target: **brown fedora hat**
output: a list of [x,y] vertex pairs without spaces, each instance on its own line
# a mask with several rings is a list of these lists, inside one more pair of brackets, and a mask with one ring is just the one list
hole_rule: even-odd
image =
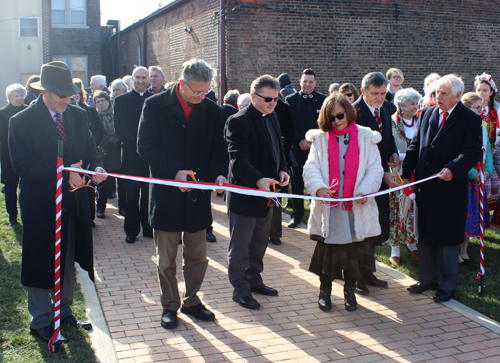
[[40,81],[31,84],[31,87],[40,90],[44,90],[62,96],[70,96],[80,92],[81,88],[73,83],[72,75],[70,70],[66,63],[58,61],[54,61],[46,64],[42,65],[40,75]]

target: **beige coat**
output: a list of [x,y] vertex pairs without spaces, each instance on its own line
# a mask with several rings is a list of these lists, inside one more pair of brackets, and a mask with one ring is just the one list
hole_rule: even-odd
[[[354,197],[379,191],[384,173],[381,164],[380,153],[376,144],[381,141],[380,133],[358,125],[359,165],[354,191]],[[318,129],[307,131],[306,139],[312,143],[308,159],[304,167],[303,175],[305,186],[311,196],[315,196],[318,190],[322,188],[329,188],[329,169],[328,134]],[[353,201],[354,228],[357,239],[362,240],[368,237],[376,236],[381,233],[378,210],[374,197],[369,197],[364,205]],[[311,205],[311,211],[308,223],[308,233],[321,236],[325,238],[329,235],[330,208],[321,202],[312,200]]]

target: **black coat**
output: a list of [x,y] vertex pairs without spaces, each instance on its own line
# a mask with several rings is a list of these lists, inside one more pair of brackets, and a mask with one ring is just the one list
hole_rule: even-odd
[[419,180],[440,172],[444,168],[449,168],[455,177],[450,181],[435,179],[417,185],[416,192],[416,198],[418,209],[418,223],[419,243],[441,246],[457,245],[463,242],[467,216],[468,192],[468,172],[482,158],[481,118],[459,102],[440,130],[438,126],[439,114],[439,108],[435,106],[423,109],[417,126],[417,130],[407,151],[403,165],[403,177],[408,179],[415,170],[415,179]]
[[[40,96],[35,104],[11,118],[9,129],[9,147],[13,166],[20,178],[19,201],[23,226],[22,284],[26,286],[49,289],[54,287],[55,222],[56,207],[55,200],[57,173],[57,164],[58,143],[61,139],[53,119]],[[69,210],[75,210],[77,214],[75,222],[76,237],[75,248],[75,261],[94,278],[93,263],[92,231],[89,200],[87,188],[82,188],[73,193],[69,193],[68,172],[63,172],[63,180],[61,250],[61,279],[63,277],[68,236]],[[63,153],[64,165],[68,166],[82,160],[85,167],[89,164],[89,169],[93,170],[98,166],[103,167],[103,162],[98,152],[88,126],[86,112],[76,106],[68,105],[63,115],[63,124],[66,136],[66,146]]]
[[0,139],[1,167],[1,183],[6,184],[17,184],[19,181],[19,177],[14,170],[11,162],[8,144],[8,133],[9,121],[11,117],[28,107],[25,103],[21,106],[14,106],[10,103],[0,109]]
[[[280,158],[280,164],[276,165],[273,157],[271,141],[261,114],[251,103],[228,120],[226,136],[230,158],[229,171],[229,183],[252,188],[257,188],[256,182],[263,177],[278,179],[279,172],[288,170],[283,152],[283,143],[279,142]],[[227,204],[230,211],[246,216],[258,218],[265,218],[269,211],[268,200],[263,197],[255,197],[229,192],[227,196]],[[274,111],[270,116],[275,130],[281,139],[280,126]]]
[[[377,145],[380,152],[382,165],[384,172],[389,172],[389,167],[387,164],[390,160],[391,155],[398,152],[392,132],[391,118],[393,107],[388,101],[385,101],[380,109],[380,114],[382,121],[382,133],[375,118],[366,104],[362,96],[352,104],[357,112],[356,124],[368,127],[375,131],[381,132],[382,139]],[[382,232],[380,236],[369,238],[373,243],[380,244],[386,241],[390,236],[390,213],[389,194],[375,197],[379,211],[379,220]],[[388,189],[388,185],[383,180],[380,190],[384,190]]]
[[94,138],[96,145],[100,144],[104,135],[104,129],[101,121],[97,111],[94,107],[91,107],[81,103],[80,107],[82,107],[87,113],[88,126]]
[[[284,150],[285,156],[287,159],[292,147],[295,135],[295,131],[292,110],[290,105],[280,99],[279,98],[275,109],[276,116],[277,115],[283,139]],[[288,158],[287,162],[288,164]]]
[[137,149],[137,137],[138,127],[144,102],[151,94],[148,89],[142,96],[133,89],[132,90],[115,98],[113,109],[113,117],[116,135],[122,141],[122,169],[125,174],[141,176],[148,176],[148,165],[139,155],[136,151]]
[[[208,182],[214,182],[219,175],[226,176],[228,164],[227,152],[223,138],[223,125],[220,108],[217,104],[207,99],[195,106],[190,115],[188,123],[185,118],[182,107],[176,94],[176,88],[172,87],[160,94],[152,96],[145,102],[139,126],[137,145],[140,156],[149,164],[152,178],[174,179],[179,170],[194,170],[197,179]],[[152,228],[170,232],[186,231],[191,233],[200,231],[210,226],[211,222],[211,208],[210,191],[204,191],[194,190],[183,193],[176,187],[172,187],[150,184],[150,198],[149,221]]]
[[221,107],[221,113],[223,122],[226,123],[227,119],[238,112],[238,109],[231,105],[225,104]]

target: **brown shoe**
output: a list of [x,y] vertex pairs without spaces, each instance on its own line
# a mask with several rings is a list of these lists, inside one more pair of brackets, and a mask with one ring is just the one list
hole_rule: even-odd
[[394,256],[392,257],[390,257],[390,262],[394,265],[396,266],[400,266],[400,257]]
[[418,250],[413,250],[415,251],[410,251],[410,253],[412,257],[415,260],[413,261],[419,262],[419,257]]

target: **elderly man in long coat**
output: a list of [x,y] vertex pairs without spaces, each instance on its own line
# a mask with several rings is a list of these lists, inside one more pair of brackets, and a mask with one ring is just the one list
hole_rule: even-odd
[[[457,282],[459,245],[463,241],[467,216],[468,190],[468,172],[481,158],[481,118],[463,105],[460,101],[464,88],[462,80],[454,75],[447,75],[437,82],[437,105],[423,110],[414,136],[403,163],[403,177],[406,183],[414,171],[416,181],[440,173],[438,178],[416,185],[417,219],[419,238],[419,283],[408,287],[410,293],[421,293],[427,290],[438,290],[433,299],[438,302],[445,302],[453,298]],[[438,284],[440,273],[442,278],[441,286]]]
[[[57,174],[58,141],[64,140],[63,161],[66,166],[77,166],[78,163],[97,172],[104,172],[102,159],[99,154],[88,126],[86,112],[75,106],[69,105],[71,95],[79,92],[79,88],[73,84],[71,72],[64,62],[51,62],[42,66],[41,73],[41,81],[30,85],[34,88],[42,90],[42,94],[37,100],[35,104],[11,118],[9,129],[9,149],[14,169],[20,177],[19,201],[23,225],[22,284],[28,287],[28,309],[32,317],[30,326],[32,334],[48,342],[53,334],[52,321],[54,317],[54,309],[51,299],[54,285],[55,231],[56,206],[55,201]],[[72,194],[69,189],[82,185],[82,180],[78,173],[63,172],[63,179],[61,250],[61,322],[89,328],[89,325],[77,321],[72,314],[71,305],[73,301],[74,260],[87,272],[92,281],[94,280],[92,234],[89,199],[86,188],[81,188]],[[93,179],[97,184],[107,177],[97,174]]]

